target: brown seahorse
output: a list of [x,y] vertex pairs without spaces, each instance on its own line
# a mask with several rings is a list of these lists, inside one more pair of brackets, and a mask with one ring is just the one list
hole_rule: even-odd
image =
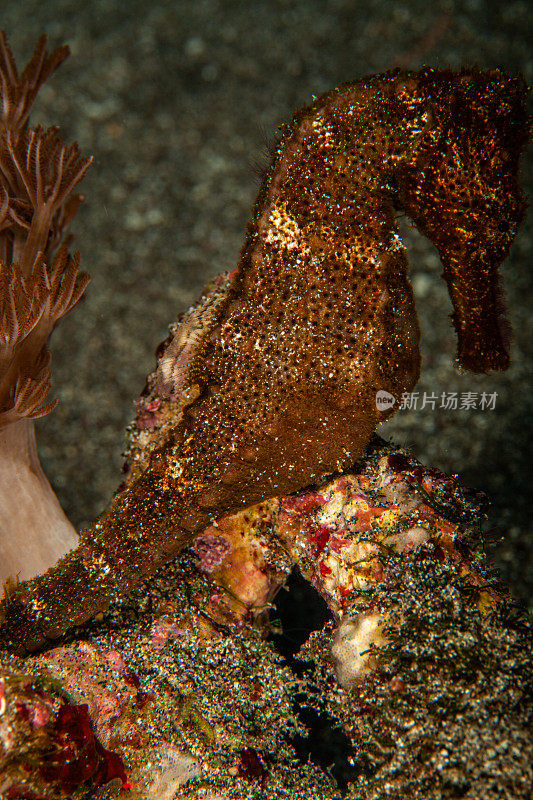
[[[517,231],[526,204],[518,185],[519,158],[528,136],[523,80],[495,70],[464,69],[460,72],[426,69],[416,72],[394,71],[350,83],[315,100],[286,125],[254,206],[238,268],[206,315],[199,308],[167,342],[141,408],[131,453],[131,474],[107,511],[82,537],[80,545],[44,575],[24,584],[2,608],[1,644],[20,652],[35,649],[103,609],[178,552],[195,533],[217,519],[271,496],[289,493],[353,464],[362,454],[377,424],[397,409],[401,393],[412,390],[419,375],[419,332],[404,249],[395,224],[396,211],[403,211],[438,248],[453,304],[459,363],[476,372],[507,368],[508,356],[497,272]],[[381,413],[376,407],[376,391],[393,394],[395,406]],[[195,313],[200,323],[196,336],[189,327]],[[143,427],[151,432],[144,443],[137,434]]]

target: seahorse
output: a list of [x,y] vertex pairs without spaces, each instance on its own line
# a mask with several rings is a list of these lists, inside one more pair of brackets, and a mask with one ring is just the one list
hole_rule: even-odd
[[[314,100],[287,124],[262,182],[237,268],[215,299],[192,310],[163,346],[157,369],[147,387],[130,448],[130,474],[103,516],[83,534],[79,545],[45,574],[23,585],[1,608],[0,643],[18,652],[34,650],[102,610],[177,553],[200,529],[239,509],[276,495],[285,495],[350,466],[361,457],[377,424],[397,410],[401,394],[412,390],[420,376],[419,330],[405,252],[396,224],[396,214],[405,213],[438,248],[454,309],[453,320],[458,338],[458,363],[475,372],[506,369],[510,357],[497,273],[524,215],[525,201],[518,182],[520,156],[528,137],[524,81],[495,70],[464,69],[458,72],[426,68],[419,71],[392,71],[346,84]],[[382,411],[375,402],[379,390],[393,398]],[[152,415],[143,441],[138,435],[147,413]]]

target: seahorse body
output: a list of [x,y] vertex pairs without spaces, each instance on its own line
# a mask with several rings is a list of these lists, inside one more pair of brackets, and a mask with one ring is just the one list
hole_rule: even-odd
[[[286,494],[349,466],[361,456],[377,424],[396,409],[401,393],[412,390],[419,376],[419,329],[407,273],[406,253],[395,226],[396,210],[404,211],[439,250],[454,307],[459,363],[475,371],[507,368],[508,360],[497,274],[524,212],[524,200],[517,182],[519,158],[528,134],[523,81],[496,71],[463,70],[459,73],[426,69],[419,72],[391,72],[350,83],[315,100],[287,125],[254,207],[238,269],[197,337],[176,330],[160,357],[159,386],[150,385],[151,401],[164,402],[168,413],[149,424],[149,461],[136,449],[132,474],[105,514],[82,538],[80,546],[46,574],[26,584],[3,609],[2,642],[19,651],[36,648],[102,609],[179,551],[198,530],[246,505],[277,494]],[[173,369],[186,399],[168,425],[169,397],[175,391]],[[378,412],[375,394],[384,389],[397,399],[394,408]],[[182,345],[191,347],[185,370]]]

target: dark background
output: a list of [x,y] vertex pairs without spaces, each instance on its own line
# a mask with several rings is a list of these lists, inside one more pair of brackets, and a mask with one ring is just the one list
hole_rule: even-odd
[[[43,464],[70,518],[80,527],[102,510],[119,480],[124,427],[133,415],[133,403],[154,363],[154,350],[172,320],[193,301],[211,276],[234,266],[258,183],[257,166],[265,162],[265,146],[298,106],[343,81],[394,67],[481,65],[522,72],[530,83],[533,71],[531,9],[526,2],[394,0],[272,2],[217,0],[148,3],[137,0],[23,0],[19,3],[0,1],[0,25],[6,30],[20,65],[29,57],[39,33],[48,32],[51,45],[68,42],[73,55],[42,92],[33,121],[61,125],[66,140],[76,139],[96,159],[82,187],[88,198],[74,226],[83,267],[94,276],[84,301],[53,335],[53,395],[61,398],[60,408],[37,425]],[[409,447],[425,462],[459,474],[464,482],[487,491],[492,499],[490,525],[506,537],[493,556],[515,593],[528,601],[533,578],[531,563],[532,540],[530,508],[532,402],[530,377],[533,352],[530,310],[532,296],[531,227],[525,222],[502,271],[514,335],[512,368],[504,375],[475,377],[459,373],[454,365],[455,342],[449,319],[451,309],[435,250],[402,219],[401,226],[409,245],[411,272],[422,330],[423,365],[420,392],[498,392],[496,411],[420,411],[400,413],[379,432]],[[531,165],[524,161],[526,187]]]

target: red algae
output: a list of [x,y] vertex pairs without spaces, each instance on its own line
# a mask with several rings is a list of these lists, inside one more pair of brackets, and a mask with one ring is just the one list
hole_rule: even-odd
[[59,784],[64,791],[70,791],[89,780],[95,786],[103,786],[117,776],[125,784],[127,779],[123,763],[119,755],[105,749],[95,736],[89,716],[87,705],[65,705],[60,708],[55,721],[52,739],[56,741],[56,751],[49,756],[48,763],[39,769],[44,781]]

